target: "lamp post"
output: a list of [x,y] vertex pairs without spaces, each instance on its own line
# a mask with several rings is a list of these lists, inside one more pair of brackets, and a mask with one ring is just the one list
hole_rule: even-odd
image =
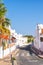
[[14,60],[12,56],[12,53],[11,56],[11,61],[12,65],[14,65]]
[[[11,60],[10,60],[12,64],[13,65],[14,65],[14,60],[17,60],[12,56],[11,52],[11,48],[9,44],[9,46],[10,56]],[[9,43],[12,43],[10,41],[12,37],[12,35],[10,35],[9,38]]]

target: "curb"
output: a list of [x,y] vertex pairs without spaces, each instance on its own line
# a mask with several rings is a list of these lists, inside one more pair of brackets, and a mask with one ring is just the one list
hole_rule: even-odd
[[9,57],[12,53],[12,56],[17,54],[19,51],[19,49],[17,49],[13,51],[6,56],[7,57],[0,58],[0,60],[3,60],[7,58],[11,58]]
[[17,49],[13,51],[9,54],[7,54],[9,55],[5,57],[7,57],[12,54],[12,55],[16,55],[19,51],[19,49]]
[[43,57],[40,55],[36,55],[40,58],[43,59]]
[[[4,57],[4,58],[0,59],[0,62],[3,62],[3,64],[5,64],[6,65],[7,63],[6,61],[8,61],[9,62],[9,65],[12,65],[12,63],[11,63],[11,57],[10,57],[10,54],[7,55],[6,57]],[[15,49],[11,54],[12,54],[12,57],[13,57],[13,54],[16,59],[16,55],[19,52],[19,49]],[[14,61],[14,65],[17,65],[17,60]],[[0,65],[2,65],[2,63],[0,63]],[[6,64],[5,63],[6,63]]]
[[15,55],[19,52],[19,49],[15,50],[14,56]]
[[33,51],[36,56],[42,59],[43,59],[43,55],[41,55],[37,54],[35,50],[32,48]]

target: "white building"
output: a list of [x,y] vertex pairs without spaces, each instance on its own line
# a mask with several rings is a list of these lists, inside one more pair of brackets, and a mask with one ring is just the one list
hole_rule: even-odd
[[15,29],[13,30],[9,25],[9,29],[11,33],[11,37],[12,36],[16,38],[16,45],[22,46],[25,42],[26,44],[27,39],[24,37],[23,36],[23,35],[19,33],[20,34],[16,33]]
[[43,50],[43,24],[38,24],[36,27],[36,36],[34,45],[36,48],[41,50],[42,52]]

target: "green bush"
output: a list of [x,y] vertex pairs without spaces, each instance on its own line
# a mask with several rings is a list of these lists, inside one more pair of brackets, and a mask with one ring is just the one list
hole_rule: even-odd
[[15,57],[12,57],[12,60],[16,60]]

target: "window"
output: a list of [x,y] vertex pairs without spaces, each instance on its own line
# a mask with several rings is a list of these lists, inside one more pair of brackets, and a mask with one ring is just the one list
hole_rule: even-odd
[[40,37],[40,41],[43,42],[43,37]]

